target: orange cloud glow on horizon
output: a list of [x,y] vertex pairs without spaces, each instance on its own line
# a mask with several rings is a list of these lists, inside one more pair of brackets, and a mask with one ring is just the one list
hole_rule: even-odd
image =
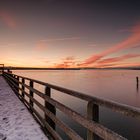
[[54,67],[55,68],[72,68],[76,67],[75,63],[76,65],[76,61],[74,57],[72,56],[70,56],[65,58],[62,60],[64,61],[59,64],[55,64]]
[[131,28],[131,34],[128,38],[112,47],[98,54],[92,56],[85,60],[83,63],[79,64],[79,66],[90,66],[88,65],[93,64],[104,57],[117,52],[125,49],[132,48],[139,43],[140,43],[140,24],[138,24]]
[[115,68],[120,67],[124,68],[122,67],[140,67],[140,62],[136,62],[138,63],[125,63],[117,64],[113,66]]
[[126,55],[125,55],[117,57],[110,58],[104,59],[100,61],[98,61],[98,64],[104,64],[117,62],[121,61],[132,58],[139,57],[140,57],[140,54],[128,54]]

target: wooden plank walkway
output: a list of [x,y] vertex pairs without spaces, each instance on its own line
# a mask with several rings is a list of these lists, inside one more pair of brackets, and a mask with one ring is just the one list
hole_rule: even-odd
[[[127,140],[127,139],[111,130],[99,123],[99,111],[100,107],[104,107],[113,111],[132,118],[140,120],[140,109],[135,107],[130,106],[101,98],[99,98],[92,96],[87,95],[84,93],[82,93],[54,85],[30,78],[17,75],[11,73],[3,72],[3,75],[8,82],[9,84],[12,88],[22,100],[26,103],[27,107],[31,109],[31,110],[37,117],[41,123],[49,132],[53,137],[56,140],[62,140],[62,139],[58,132],[56,131],[55,126],[58,126],[70,139],[75,140],[83,140],[83,138],[76,132],[70,127],[61,120],[60,119],[56,114],[56,109],[60,110],[62,112],[66,115],[71,119],[78,123],[83,127],[87,129],[87,140],[91,140],[96,139],[99,137],[105,140]],[[76,111],[62,103],[61,103],[56,100],[52,98],[51,99],[52,90],[55,90],[73,97],[78,98],[87,102],[87,113],[86,115],[82,115],[80,114]],[[44,118],[40,115],[34,107],[34,105],[37,105],[44,113]],[[39,101],[34,98],[36,95],[43,99],[45,103],[45,106],[40,103]],[[34,85],[35,85],[38,84],[44,88],[44,92],[39,91]],[[28,97],[29,101],[29,102],[25,99],[26,95]],[[12,109],[16,107],[14,106],[13,105]],[[28,90],[28,94],[26,90],[26,88]],[[10,94],[11,97],[14,94]],[[36,139],[40,140],[40,137]],[[6,87],[2,89],[7,89]]]
[[0,77],[0,140],[48,140],[48,139],[44,134],[39,125],[34,119],[32,115],[30,113],[25,106],[18,98],[6,82],[4,78],[1,75]]

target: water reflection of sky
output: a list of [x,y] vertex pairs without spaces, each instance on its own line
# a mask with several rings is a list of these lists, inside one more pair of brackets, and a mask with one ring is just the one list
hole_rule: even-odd
[[[136,83],[136,76],[140,76],[140,71],[120,70],[109,70],[101,71],[103,70],[98,71],[94,70],[81,70],[79,71],[16,71],[17,74],[22,75],[50,83],[54,84],[71,89],[85,93],[90,95],[108,99],[137,107],[140,107],[140,93],[138,89],[138,85]],[[136,120],[132,119],[128,117],[125,117],[117,113],[113,113],[113,112],[105,108],[100,107],[100,122],[109,128],[130,139],[137,140],[139,140],[140,135],[137,130],[140,130],[140,123]],[[86,114],[86,108],[87,102],[75,98],[60,92],[53,90],[52,91],[52,97],[68,106],[82,114]],[[81,128],[80,126],[71,120],[65,115],[57,111],[57,116],[63,120],[65,122],[71,127],[75,128],[78,133],[85,138],[86,138],[86,130]],[[37,88],[42,91],[44,90],[42,86],[36,85]],[[65,138],[66,140],[66,137],[61,133]],[[61,132],[59,129],[57,131]]]

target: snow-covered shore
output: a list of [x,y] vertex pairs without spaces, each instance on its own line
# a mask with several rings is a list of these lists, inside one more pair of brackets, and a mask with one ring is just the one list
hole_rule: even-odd
[[11,89],[2,76],[0,76],[0,140],[48,140],[48,139],[44,134],[40,128],[39,124],[35,121],[33,117],[29,112],[22,102],[21,102],[15,94]]

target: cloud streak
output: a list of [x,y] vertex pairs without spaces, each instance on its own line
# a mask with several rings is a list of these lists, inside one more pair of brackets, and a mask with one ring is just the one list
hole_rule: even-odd
[[62,62],[63,63],[57,64],[56,63],[54,67],[57,68],[71,68],[75,67],[76,63],[76,61],[74,57],[75,56],[71,56],[64,58]]
[[9,12],[5,11],[0,11],[0,19],[11,29],[15,29],[17,27],[17,23],[15,19]]
[[65,41],[78,40],[81,38],[79,37],[71,37],[67,38],[57,38],[47,39],[39,40],[36,45],[36,49],[40,51],[42,51],[46,50],[47,47],[47,43],[51,43]]
[[121,57],[116,57],[112,58],[104,59],[98,62],[98,64],[105,64],[117,62],[129,59],[131,58],[140,57],[140,54],[126,54],[128,55],[119,56]]
[[75,40],[79,40],[81,38],[79,37],[69,37],[67,38],[60,38],[46,39],[47,40],[43,39],[45,40],[41,40],[39,41],[47,42],[51,42],[64,41]]
[[80,66],[87,66],[94,63],[104,57],[117,52],[125,49],[132,48],[137,44],[140,42],[140,24],[139,24],[135,25],[135,26],[131,28],[131,35],[123,41],[108,49],[98,54],[92,56],[87,59],[82,63],[81,62]]
[[137,63],[125,63],[117,64],[114,66],[112,67],[140,67],[140,62],[135,62]]

